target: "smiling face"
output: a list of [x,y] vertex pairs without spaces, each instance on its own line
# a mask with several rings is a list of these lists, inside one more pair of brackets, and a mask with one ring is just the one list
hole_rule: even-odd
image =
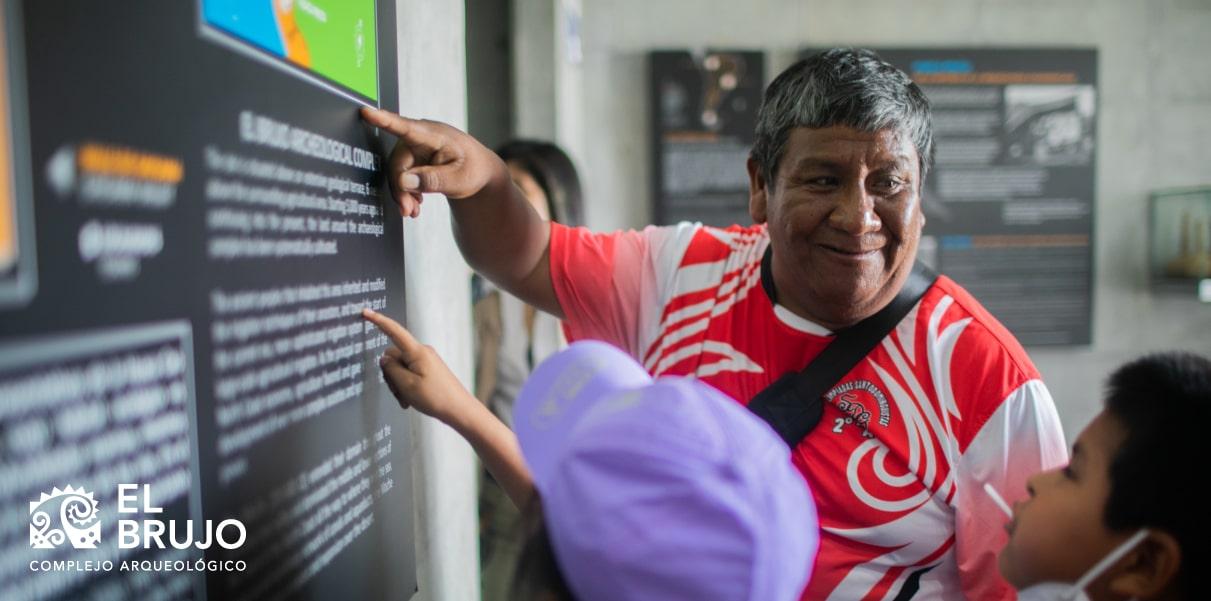
[[866,132],[843,126],[819,128],[797,127],[790,132],[772,182],[765,181],[755,163],[750,160],[750,212],[756,223],[768,223],[773,255],[773,276],[779,303],[799,315],[834,330],[849,326],[879,311],[895,297],[911,270],[924,222],[920,204],[920,160],[911,140],[894,129]]
[[[1009,541],[999,557],[1000,572],[1017,589],[1041,582],[1074,582],[1131,535],[1111,532],[1104,524],[1104,511],[1110,491],[1109,467],[1127,432],[1114,418],[1103,411],[1081,434],[1074,445],[1070,464],[1064,468],[1035,475],[1027,483],[1029,498],[1014,506],[1014,519],[1005,527],[1009,532]],[[1099,578],[1088,588],[1092,594],[1104,585],[1105,578]]]

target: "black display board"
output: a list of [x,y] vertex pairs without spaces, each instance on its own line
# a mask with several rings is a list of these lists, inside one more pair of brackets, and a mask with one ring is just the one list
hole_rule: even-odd
[[653,51],[649,57],[652,116],[653,198],[654,221],[658,224],[671,224],[683,221],[700,221],[708,225],[721,226],[751,223],[748,211],[748,181],[745,163],[752,143],[764,85],[764,55],[759,52],[734,50],[676,51]]
[[1025,345],[1082,345],[1091,343],[1093,300],[1093,234],[1095,189],[1097,52],[1086,49],[1012,48],[939,48],[935,49],[878,49],[880,56],[908,73],[932,101],[936,153],[934,169],[927,178],[922,200],[927,219],[922,256],[966,288]]
[[[3,1],[0,172],[0,599],[409,599],[416,589],[408,419],[382,383],[375,361],[388,342],[359,318],[366,305],[402,320],[404,295],[402,227],[381,186],[387,141],[356,116],[360,103],[397,110],[395,12],[392,0],[129,0],[124,2]],[[245,534],[240,545],[198,544],[224,520],[240,520]],[[165,532],[158,549],[146,520],[176,527],[177,549]],[[143,525],[124,547],[123,519]],[[120,484],[138,485],[130,500],[118,501]]]

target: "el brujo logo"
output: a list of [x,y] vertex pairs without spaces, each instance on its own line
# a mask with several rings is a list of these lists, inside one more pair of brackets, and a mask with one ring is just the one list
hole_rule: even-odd
[[[57,548],[67,541],[76,549],[95,549],[100,540],[100,519],[98,511],[98,501],[94,498],[93,493],[69,485],[62,489],[55,487],[50,494],[42,493],[39,500],[30,502],[29,506],[30,520],[30,544],[32,548],[43,549],[52,549]],[[60,528],[54,528],[53,515],[57,515]]]

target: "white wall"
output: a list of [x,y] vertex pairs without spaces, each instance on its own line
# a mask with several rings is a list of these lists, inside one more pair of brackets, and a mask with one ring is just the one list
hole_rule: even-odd
[[[455,601],[479,599],[478,528],[476,497],[476,465],[470,448],[455,432],[431,419],[415,414],[412,424],[417,567],[421,601]],[[427,196],[420,219],[405,222],[405,272],[407,291],[407,326],[420,341],[433,345],[464,383],[472,381],[469,269],[461,258],[451,235],[449,209],[443,197]],[[463,0],[397,0],[401,112],[406,115],[440,120],[466,128],[466,80]]]
[[587,193],[587,221],[598,230],[640,226],[650,221],[649,126],[646,56],[649,49],[710,46],[749,48],[767,51],[767,80],[794,61],[796,51],[805,46],[1079,46],[1099,49],[1099,140],[1097,173],[1094,344],[1089,347],[1029,350],[1053,392],[1070,441],[1099,408],[1102,380],[1115,365],[1149,350],[1185,348],[1211,355],[1211,305],[1149,291],[1146,270],[1146,197],[1151,189],[1211,183],[1211,70],[1206,59],[1211,53],[1211,0],[751,0],[744,2],[716,0],[613,0],[609,2],[583,2],[585,155],[581,167]]
[[513,0],[513,70],[514,136],[554,141],[568,153],[575,164],[583,170],[586,145],[584,87],[581,34],[583,8],[581,0]]
[[556,0],[512,0],[513,35],[512,39],[513,61],[512,67],[513,77],[514,135],[519,136],[554,141],[556,134],[556,79],[558,70],[556,66]]
[[512,69],[512,0],[465,0],[466,24],[468,131],[490,148],[498,147],[511,138],[514,129],[512,87],[514,76]]

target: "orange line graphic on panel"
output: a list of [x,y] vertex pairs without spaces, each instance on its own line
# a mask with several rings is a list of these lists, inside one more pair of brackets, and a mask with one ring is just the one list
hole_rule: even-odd
[[100,175],[129,178],[168,184],[178,184],[184,175],[183,163],[175,157],[163,156],[131,149],[89,142],[80,146],[77,153],[77,166],[81,171]]
[[295,0],[272,0],[274,12],[282,39],[286,55],[289,60],[305,67],[311,67],[309,51],[304,37],[294,17],[294,8]]
[[18,252],[15,228],[16,206],[11,168],[11,138],[8,126],[9,120],[8,83],[5,24],[3,14],[0,10],[0,270],[8,269],[16,261]]

